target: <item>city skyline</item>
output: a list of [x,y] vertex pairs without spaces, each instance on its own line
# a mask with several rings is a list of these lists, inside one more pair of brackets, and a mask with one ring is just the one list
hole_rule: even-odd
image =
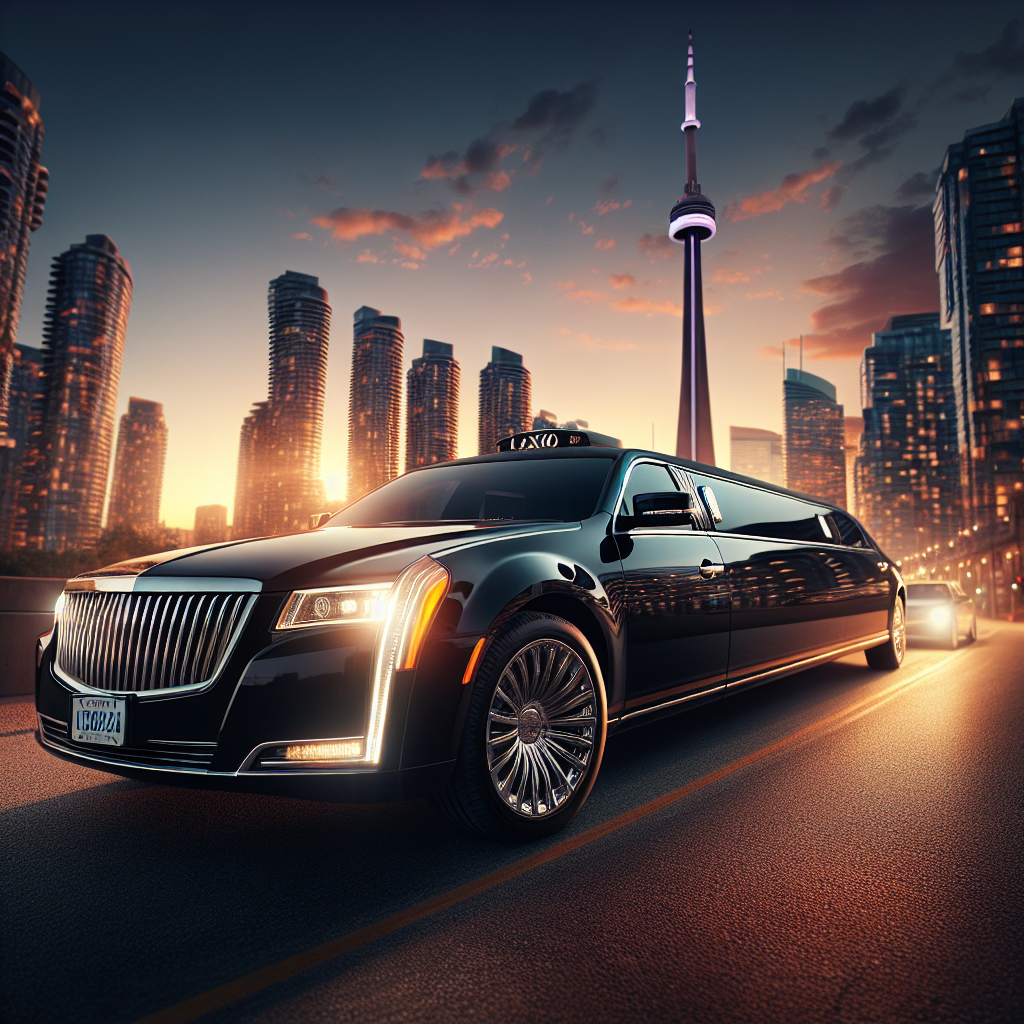
[[[171,430],[163,519],[188,528],[197,503],[232,502],[238,424],[259,384],[261,284],[288,265],[318,275],[344,309],[366,303],[401,314],[410,337],[444,337],[474,369],[494,343],[523,353],[534,375],[535,406],[586,410],[594,426],[639,446],[670,450],[678,404],[680,266],[664,256],[663,196],[676,193],[684,165],[679,127],[686,65],[637,68],[650,36],[640,28],[552,65],[543,43],[518,41],[534,59],[471,97],[442,76],[404,113],[403,71],[365,108],[338,87],[359,79],[361,65],[324,73],[323,83],[348,120],[325,118],[317,90],[266,152],[250,146],[259,93],[246,69],[201,44],[180,44],[180,60],[218,82],[220,103],[235,112],[229,139],[203,133],[219,124],[220,111],[181,121],[182,95],[160,89],[163,48],[141,62],[122,57],[124,29],[94,13],[41,42],[41,21],[21,12],[8,24],[7,53],[40,88],[48,131],[41,159],[55,173],[44,225],[34,237],[18,342],[38,345],[41,261],[66,247],[71,231],[106,229],[133,263],[138,282],[118,413],[131,393],[154,394],[163,402]],[[775,66],[770,21],[741,20],[725,38],[715,18],[697,19],[705,125],[704,172],[715,181],[720,233],[704,267],[709,369],[716,444],[725,452],[730,421],[781,429],[776,388],[782,367],[767,351],[805,332],[808,365],[835,381],[846,408],[855,406],[859,354],[889,293],[899,286],[905,313],[937,308],[930,221],[930,176],[949,144],[970,128],[998,120],[1020,88],[1020,32],[1012,5],[993,5],[964,27],[935,6],[891,14],[894,32],[847,50],[828,45],[832,15],[792,29],[796,66]],[[233,193],[186,178],[158,138],[141,137],[128,154],[88,107],[94,94],[116,96],[126,110],[164,111],[185,147],[210,144],[210,167],[240,183]],[[346,469],[345,345],[328,368],[323,465],[329,496],[338,496]],[[461,394],[459,455],[475,452],[475,396],[469,388]],[[443,119],[415,112],[437,89],[450,91]],[[209,363],[206,379],[182,383],[178,366],[200,356]],[[248,53],[263,52],[272,42],[251,25],[240,27]],[[423,27],[408,24],[393,42],[400,54]],[[286,66],[297,45],[285,35],[272,40]],[[418,127],[379,135],[380,118],[397,127],[411,114]],[[915,27],[913,54],[899,42],[896,24]],[[761,96],[749,84],[770,73],[774,94]],[[197,260],[195,242],[208,224],[215,229]],[[229,27],[212,16],[210,46]],[[826,343],[842,359],[816,360]],[[782,103],[788,115],[782,133],[774,113]],[[93,92],[68,88],[85,77]],[[259,171],[240,175],[239,159]],[[161,187],[159,210],[148,200]]]

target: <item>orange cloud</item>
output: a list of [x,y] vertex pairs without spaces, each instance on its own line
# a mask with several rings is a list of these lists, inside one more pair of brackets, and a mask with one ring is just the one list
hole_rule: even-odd
[[556,289],[562,291],[566,291],[570,290],[575,287],[575,281],[568,281],[556,282]]
[[604,301],[607,297],[605,293],[596,290],[578,289],[578,290],[566,293],[566,298],[575,301],[581,301],[588,303]]
[[357,258],[357,262],[362,263],[377,263],[381,262],[380,257],[369,249],[368,249],[361,252]]
[[624,273],[612,275],[608,278],[608,282],[613,289],[620,290],[632,287],[636,284],[636,279],[632,274]]
[[629,297],[612,303],[612,308],[617,311],[643,313],[650,317],[658,313],[662,313],[682,317],[682,307],[677,303],[670,301],[659,301]]
[[616,243],[615,239],[600,239],[595,244],[595,249],[602,251],[610,250],[615,247]]
[[289,236],[293,239],[302,240],[312,240],[312,235],[306,232],[301,232]]
[[393,250],[401,255],[411,260],[422,260],[426,259],[426,254],[420,249],[414,245],[408,244],[394,238],[393,243]]
[[311,219],[313,225],[329,230],[336,241],[351,241],[367,235],[380,235],[394,230],[408,233],[422,248],[429,250],[468,235],[478,227],[494,228],[503,218],[503,213],[493,208],[487,208],[463,216],[463,207],[456,205],[444,211],[428,210],[416,215],[407,215],[391,211],[342,208]]
[[834,161],[806,171],[794,173],[786,176],[778,189],[763,192],[728,204],[726,211],[727,218],[736,222],[781,210],[789,202],[807,203],[809,197],[808,190],[812,186],[831,177],[841,167],[841,161]]
[[719,268],[713,273],[712,280],[717,283],[750,283],[751,277],[740,271],[731,270],[724,268]]

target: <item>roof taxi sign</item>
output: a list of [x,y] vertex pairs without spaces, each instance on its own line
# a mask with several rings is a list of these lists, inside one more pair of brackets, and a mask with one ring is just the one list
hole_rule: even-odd
[[549,429],[520,432],[501,439],[496,444],[497,451],[502,452],[543,449],[596,446],[621,448],[621,441],[613,437],[586,430]]

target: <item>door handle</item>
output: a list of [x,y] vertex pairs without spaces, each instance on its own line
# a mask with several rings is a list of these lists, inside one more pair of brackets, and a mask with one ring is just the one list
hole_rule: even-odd
[[705,558],[698,568],[699,574],[706,579],[711,579],[724,572],[725,568],[724,564],[720,564],[714,563]]

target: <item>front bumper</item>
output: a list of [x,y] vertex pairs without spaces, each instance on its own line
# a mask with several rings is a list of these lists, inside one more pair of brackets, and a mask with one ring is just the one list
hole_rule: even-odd
[[[356,626],[316,629],[284,635],[271,631],[282,598],[262,595],[237,646],[218,677],[202,690],[116,693],[127,701],[127,728],[124,747],[79,743],[70,739],[71,698],[82,691],[55,670],[53,637],[40,651],[36,688],[38,742],[49,752],[65,760],[125,777],[169,785],[293,796],[306,799],[353,802],[404,799],[442,788],[454,767],[456,723],[464,696],[460,680],[473,642],[450,637],[428,643],[417,670],[395,673],[384,729],[381,757],[376,765],[354,762],[315,767],[298,762],[280,769],[261,765],[259,753],[264,747],[365,735],[369,687],[376,634],[375,627]],[[418,727],[406,728],[413,718]]]

